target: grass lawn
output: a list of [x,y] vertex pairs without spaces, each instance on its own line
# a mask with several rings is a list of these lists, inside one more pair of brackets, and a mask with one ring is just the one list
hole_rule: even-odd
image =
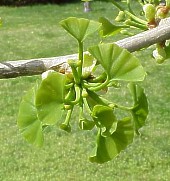
[[[149,98],[150,112],[148,117],[146,126],[141,130],[142,136],[135,139],[134,143],[124,152],[123,152],[114,160],[103,165],[93,164],[88,161],[88,156],[95,143],[95,136],[93,133],[80,131],[75,124],[72,134],[66,133],[56,127],[50,128],[46,131],[44,148],[40,149],[34,147],[25,142],[19,133],[16,124],[18,109],[22,95],[35,83],[39,76],[29,77],[21,77],[14,79],[0,80],[0,121],[1,125],[0,130],[0,181],[91,181],[168,181],[170,177],[170,113],[169,109],[170,99],[170,90],[169,86],[170,82],[170,61],[165,62],[163,65],[156,65],[150,56],[151,47],[144,53],[140,51],[139,56],[148,74],[148,75],[143,85]],[[3,20],[3,25],[0,29],[0,61],[25,59],[56,56],[74,53],[77,51],[76,42],[64,32],[59,25],[59,21],[70,16],[90,18],[96,20],[101,16],[107,16],[110,20],[114,18],[117,11],[110,3],[95,2],[93,5],[93,11],[89,13],[83,13],[83,8],[81,3],[61,5],[46,5],[15,8],[16,7],[0,7],[0,16]],[[86,45],[91,45],[100,41],[99,37],[93,39],[89,39]],[[117,99],[122,100],[122,96]],[[109,97],[113,98],[114,94]],[[76,120],[76,113],[74,117]]]

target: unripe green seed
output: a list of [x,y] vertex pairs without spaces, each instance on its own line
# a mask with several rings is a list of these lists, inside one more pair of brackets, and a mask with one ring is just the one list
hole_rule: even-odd
[[81,61],[80,59],[77,63],[77,67],[81,66]]
[[82,97],[84,98],[88,97],[88,94],[86,90],[84,88],[82,92]]
[[115,104],[112,103],[108,105],[110,108],[114,109],[115,108]]
[[73,59],[69,59],[68,61],[67,59],[67,63],[71,66],[76,67],[74,68],[78,67],[78,61]]
[[146,20],[149,22],[153,21],[155,19],[156,9],[154,5],[150,4],[147,4],[143,6],[143,12],[144,10]]
[[119,11],[119,12],[116,18],[115,17],[115,21],[120,22],[124,21],[125,19],[125,15],[124,11]]
[[121,30],[120,33],[124,35],[133,36],[134,34],[126,30]]
[[63,122],[60,126],[60,130],[61,129],[69,133],[71,132],[71,127],[68,123],[68,125],[64,123]]
[[131,24],[131,20],[129,19],[128,18],[125,22],[126,26],[127,25]]
[[64,105],[64,108],[67,110],[69,110],[73,107],[70,105]]

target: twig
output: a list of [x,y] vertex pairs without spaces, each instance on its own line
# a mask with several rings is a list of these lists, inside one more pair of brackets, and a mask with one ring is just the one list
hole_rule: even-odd
[[[43,72],[50,69],[55,69],[56,71],[60,71],[64,70],[68,68],[68,64],[66,63],[68,59],[77,59],[77,54],[72,54],[74,55],[69,55],[56,57],[48,58],[33,59],[27,60],[9,61],[0,63],[0,79],[9,78],[14,78],[20,76],[29,76],[41,74]],[[161,21],[158,27],[138,34],[134,36],[126,38],[122,40],[115,42],[113,42],[123,48],[127,49],[128,51],[133,52],[149,46],[154,44],[160,42],[170,39],[170,18],[168,18]]]

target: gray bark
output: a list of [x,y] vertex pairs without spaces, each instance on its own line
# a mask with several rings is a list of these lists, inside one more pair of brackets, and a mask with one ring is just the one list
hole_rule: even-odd
[[159,26],[150,30],[146,31],[143,32],[134,36],[126,38],[122,40],[115,42],[115,43],[121,47],[126,49],[131,52],[133,52],[141,49],[142,48],[147,47],[156,43],[164,41],[170,39],[170,18],[166,18],[168,19],[163,19],[159,24]]
[[[77,58],[77,54],[72,54],[74,55],[58,56],[60,57],[45,58],[26,60],[11,61],[3,62],[0,63],[0,79],[7,78],[14,78],[20,76],[27,76],[36,75],[40,74],[45,71],[51,69],[58,71],[60,71],[64,70],[68,68],[68,64],[66,63],[68,59],[75,59]],[[142,48],[147,47],[156,43],[164,41],[170,39],[170,18],[168,18],[161,21],[158,27],[155,28],[141,33],[131,37],[126,38],[122,40],[115,42],[113,42],[123,48],[127,49],[128,51],[133,52],[141,49]]]

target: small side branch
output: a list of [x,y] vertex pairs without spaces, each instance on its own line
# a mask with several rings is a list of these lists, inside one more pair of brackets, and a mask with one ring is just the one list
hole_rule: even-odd
[[[14,78],[20,76],[29,76],[36,75],[40,74],[45,71],[51,69],[58,71],[67,69],[68,68],[68,64],[66,63],[68,59],[77,59],[79,55],[75,54],[71,54],[73,55],[59,56],[60,57],[45,58],[26,60],[11,61],[3,62],[0,63],[0,79],[9,78]],[[126,38],[122,40],[115,42],[113,43],[115,43],[121,47],[126,49],[131,52],[133,52],[149,46],[154,44],[160,42],[170,39],[170,18],[166,18],[168,19],[164,19],[160,22],[159,26],[153,29],[143,32],[131,37]]]

